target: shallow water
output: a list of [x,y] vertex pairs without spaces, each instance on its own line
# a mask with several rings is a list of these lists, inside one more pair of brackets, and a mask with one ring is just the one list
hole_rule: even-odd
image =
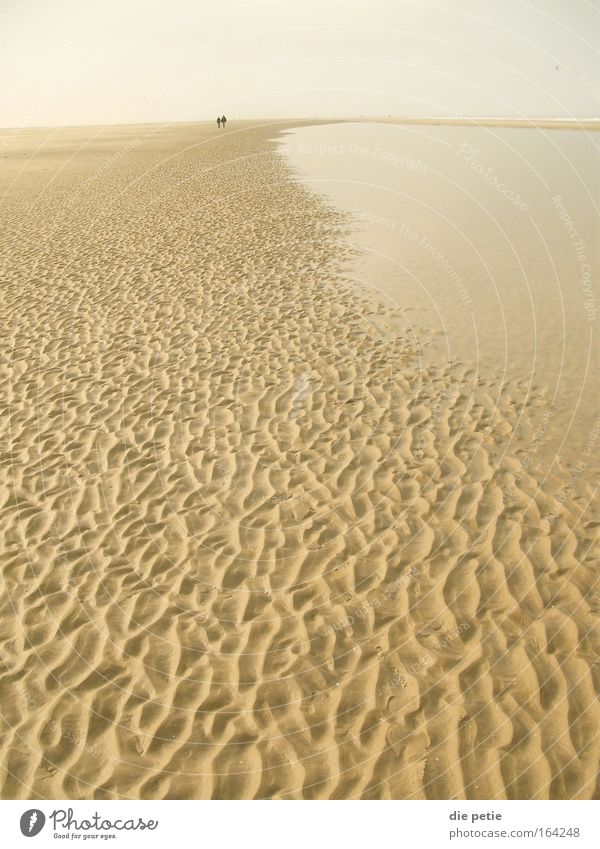
[[352,240],[361,250],[350,274],[380,297],[403,308],[413,330],[424,346],[434,338],[433,354],[473,368],[486,384],[501,388],[505,380],[522,384],[524,392],[545,390],[553,405],[553,449],[570,462],[587,443],[600,414],[597,340],[600,299],[599,283],[600,135],[588,131],[349,123],[301,128],[287,133],[282,145],[302,179],[340,209],[350,213],[354,223]]

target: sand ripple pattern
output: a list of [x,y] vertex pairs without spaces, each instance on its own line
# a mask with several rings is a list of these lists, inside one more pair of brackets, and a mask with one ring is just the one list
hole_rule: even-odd
[[[468,371],[424,364],[412,334],[393,332],[394,314],[344,285],[345,223],[295,180],[275,148],[273,127],[222,133],[195,127],[104,132],[60,131],[28,162],[44,134],[24,136],[2,161],[3,344],[0,365],[3,434],[1,658],[3,798],[598,798],[599,735],[598,530],[585,492],[569,499],[548,491],[514,449],[518,387],[500,405],[473,384]],[[528,398],[532,418],[543,415],[545,398]]]

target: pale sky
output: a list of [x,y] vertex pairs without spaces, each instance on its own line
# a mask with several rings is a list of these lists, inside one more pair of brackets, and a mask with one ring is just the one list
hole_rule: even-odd
[[223,111],[230,117],[438,116],[600,117],[600,0],[288,0],[22,0],[0,0],[0,127],[212,120]]

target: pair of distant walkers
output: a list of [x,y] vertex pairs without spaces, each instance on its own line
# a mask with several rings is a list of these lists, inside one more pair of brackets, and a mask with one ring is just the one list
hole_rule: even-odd
[[226,122],[227,120],[225,115],[222,116],[217,118],[217,122],[218,128],[221,128],[221,124],[225,129]]

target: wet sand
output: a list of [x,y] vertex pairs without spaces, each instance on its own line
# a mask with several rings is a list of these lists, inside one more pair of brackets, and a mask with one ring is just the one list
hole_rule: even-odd
[[512,441],[516,428],[532,446],[548,393],[510,380],[499,398],[473,383],[464,364],[424,356],[429,340],[405,321],[403,308],[354,285],[354,222],[303,185],[281,152],[278,133],[299,124],[188,126],[23,131],[11,135],[0,159],[4,341],[0,366],[4,442],[2,500],[3,595],[0,609],[2,798],[417,798],[598,798],[597,767],[600,748],[597,501],[585,475],[550,491]]
[[[597,341],[600,298],[600,243],[597,236],[600,217],[600,136],[574,127],[546,132],[545,127],[457,125],[361,123],[311,127],[285,134],[283,149],[312,189],[347,213],[354,224],[351,242],[357,253],[350,273],[355,281],[378,298],[403,309],[405,322],[422,342],[423,353],[438,362],[450,361],[469,370],[474,390],[484,382],[491,396],[500,400],[516,382],[526,403],[528,390],[544,391],[551,405],[551,415],[537,422],[544,433],[536,452],[541,474],[557,475],[575,469],[600,417],[600,358]],[[600,481],[600,464],[589,456],[588,476]]]

